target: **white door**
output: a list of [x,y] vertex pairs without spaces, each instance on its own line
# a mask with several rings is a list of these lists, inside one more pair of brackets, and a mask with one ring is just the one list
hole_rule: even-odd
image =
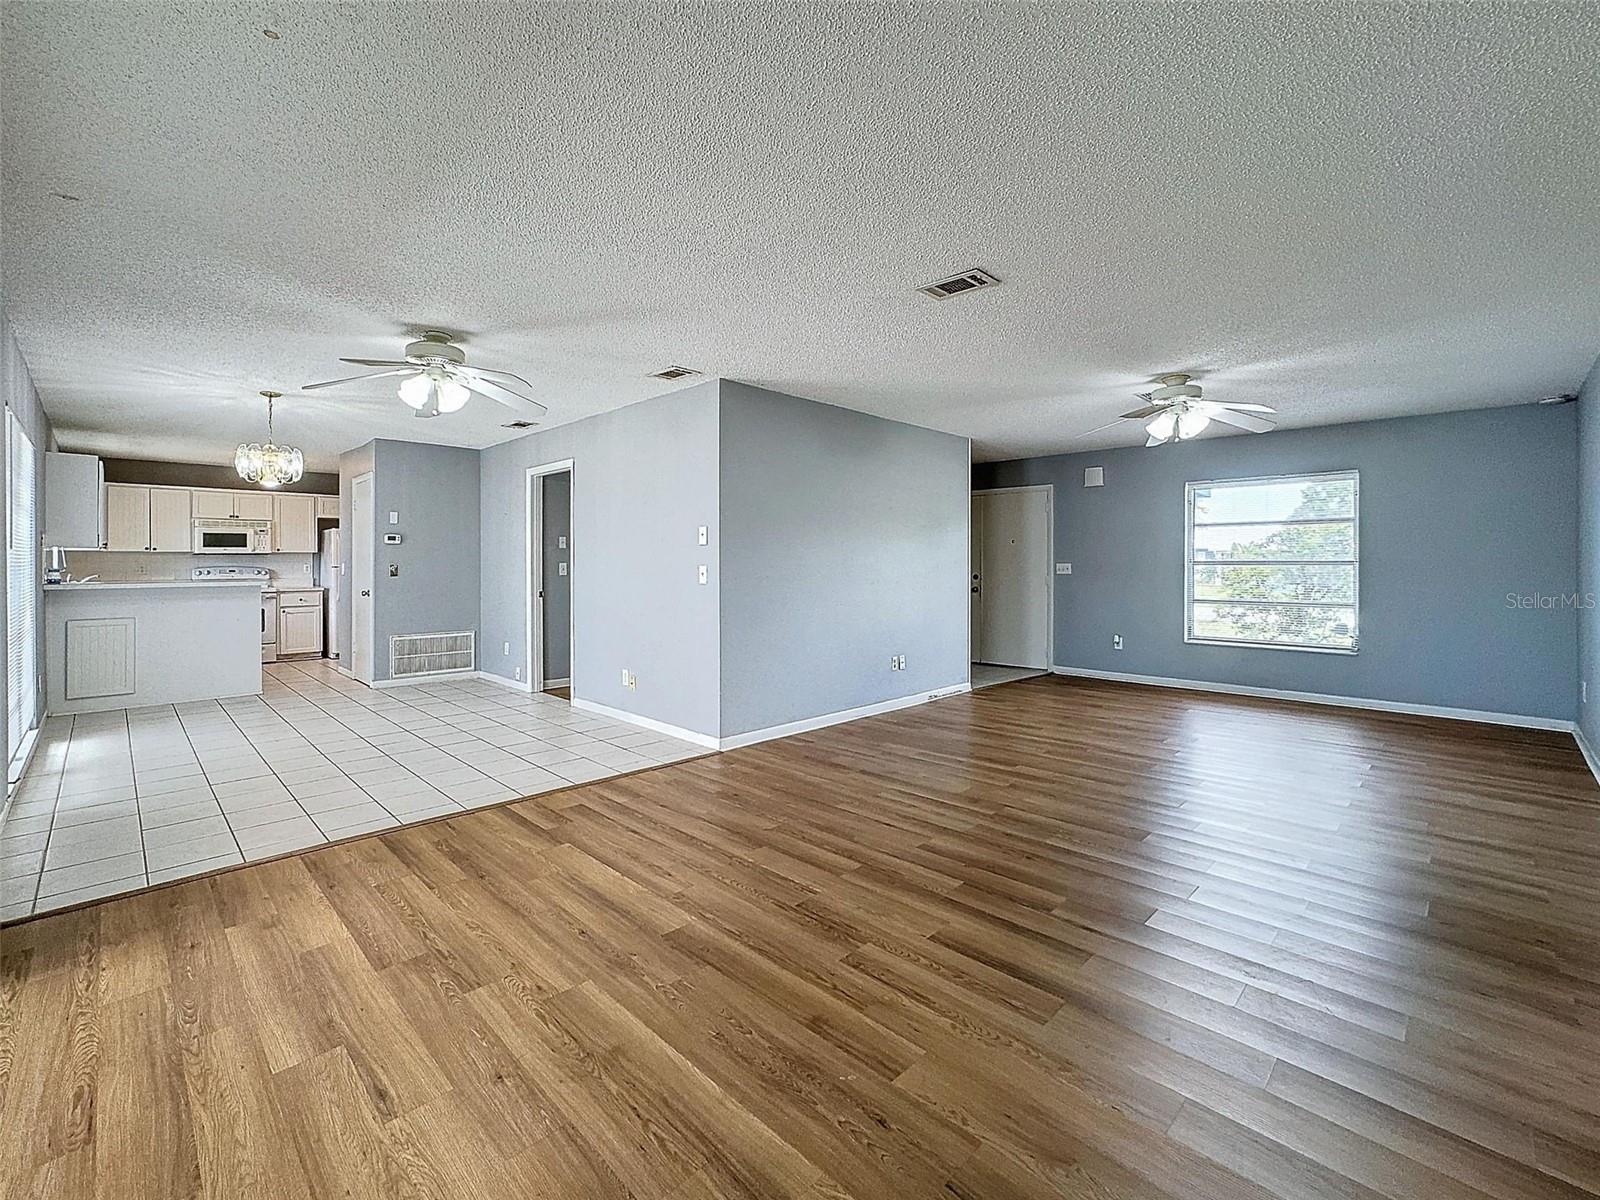
[[1045,669],[1049,667],[1051,560],[1049,491],[1019,489],[974,495],[975,544],[978,554],[974,660],[990,664]]
[[373,514],[372,477],[368,475],[353,480],[351,496],[351,601],[352,623],[351,670],[357,680],[371,684],[373,676]]

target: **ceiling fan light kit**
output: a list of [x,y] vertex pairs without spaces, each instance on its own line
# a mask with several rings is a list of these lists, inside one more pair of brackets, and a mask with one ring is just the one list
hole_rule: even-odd
[[267,488],[274,488],[300,481],[304,472],[304,461],[301,449],[275,444],[273,430],[273,403],[282,393],[266,390],[259,393],[267,399],[268,422],[268,434],[266,443],[241,443],[236,450],[234,464],[237,473],[245,482],[258,483]]
[[517,389],[532,390],[532,385],[515,374],[467,365],[465,352],[447,333],[430,329],[404,347],[402,360],[343,358],[342,362],[383,369],[367,374],[305,385],[302,390],[313,390],[399,376],[398,397],[420,418],[431,418],[461,410],[474,392],[512,410],[523,420],[535,425],[548,409]]

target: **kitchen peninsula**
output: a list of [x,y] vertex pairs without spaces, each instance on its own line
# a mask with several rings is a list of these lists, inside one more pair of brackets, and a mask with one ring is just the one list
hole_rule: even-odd
[[45,586],[44,627],[48,709],[52,714],[84,713],[261,693],[261,590],[258,582],[199,582],[179,581],[75,582]]

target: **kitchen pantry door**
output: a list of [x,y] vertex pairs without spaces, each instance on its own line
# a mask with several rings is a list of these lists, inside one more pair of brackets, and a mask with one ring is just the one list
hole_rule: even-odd
[[996,665],[1048,669],[1050,661],[1052,606],[1051,488],[1031,487],[978,492],[972,494],[972,661]]
[[355,478],[352,484],[351,499],[351,570],[350,579],[352,620],[350,672],[361,682],[370,684],[373,680],[373,589],[374,549],[373,477],[369,474]]

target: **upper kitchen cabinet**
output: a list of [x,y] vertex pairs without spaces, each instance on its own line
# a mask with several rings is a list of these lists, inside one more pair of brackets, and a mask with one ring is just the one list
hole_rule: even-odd
[[231,518],[236,515],[234,499],[236,494],[230,491],[194,490],[192,494],[193,514],[194,519],[206,519]]
[[234,515],[239,518],[265,521],[272,520],[274,516],[274,502],[278,497],[269,492],[234,492],[235,511]]
[[274,495],[268,492],[232,491],[205,489],[194,489],[193,494],[193,518],[198,519],[224,519],[233,518],[269,521],[273,519]]
[[192,536],[192,492],[185,488],[152,486],[149,490],[149,548],[154,551],[172,553],[190,553],[193,547]]
[[106,529],[105,548],[114,551],[144,551],[150,549],[150,487],[141,485],[107,484],[105,489],[106,507]]
[[97,455],[50,451],[45,454],[44,475],[45,503],[44,507],[43,546],[71,549],[100,549],[106,541],[105,514],[102,501],[103,464]]
[[314,553],[318,550],[316,525],[318,497],[306,494],[280,493],[272,496],[274,531],[274,551],[282,553]]
[[316,496],[316,516],[319,520],[324,518],[337,520],[340,516],[338,496]]

